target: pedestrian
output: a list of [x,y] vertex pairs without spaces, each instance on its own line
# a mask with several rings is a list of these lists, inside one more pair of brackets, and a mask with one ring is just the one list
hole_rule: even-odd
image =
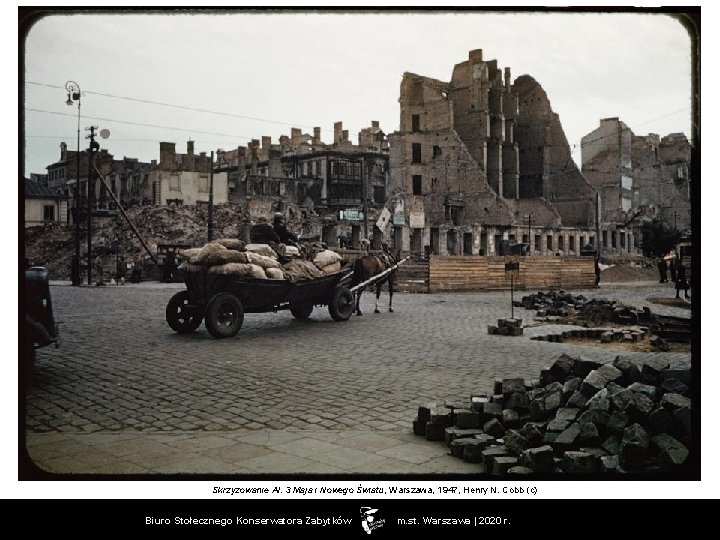
[[282,242],[272,226],[268,222],[267,218],[262,216],[257,218],[255,223],[250,230],[250,242],[256,244],[278,244]]
[[142,278],[143,260],[141,256],[137,255],[133,261],[133,269],[131,273],[130,280],[131,283],[140,283]]
[[273,225],[273,229],[279,238],[281,243],[291,246],[297,247],[298,240],[298,236],[290,230],[288,228],[284,220],[283,214],[279,212],[274,214]]
[[665,283],[668,281],[667,276],[667,263],[664,258],[660,257],[658,260],[657,266],[658,268],[660,278],[659,283]]
[[677,261],[675,257],[671,257],[669,264],[669,268],[671,279],[672,282],[676,282],[677,276]]
[[104,286],[103,273],[104,267],[102,255],[98,254],[94,261],[94,267],[96,274],[96,286]]
[[601,270],[599,265],[600,255],[599,257],[599,252],[596,252],[595,255],[594,259],[595,281],[595,286],[599,286]]
[[676,293],[676,298],[680,299],[680,289],[684,290],[684,294],[685,298],[689,298],[688,292],[689,286],[686,274],[686,269],[682,262],[678,261],[676,270],[677,274],[675,283]]

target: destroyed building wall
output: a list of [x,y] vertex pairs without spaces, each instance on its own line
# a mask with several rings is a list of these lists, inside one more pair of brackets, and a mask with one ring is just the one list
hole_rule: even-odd
[[[521,158],[522,145],[516,134],[518,130],[520,91],[535,91],[522,77],[520,85],[511,84],[510,69],[499,70],[496,61],[484,61],[481,49],[469,52],[468,60],[455,65],[450,83],[411,73],[404,73],[400,90],[400,130],[390,136],[390,171],[388,207],[392,208],[399,201],[403,202],[404,214],[392,224],[408,230],[395,235],[398,247],[413,252],[429,251],[439,254],[497,254],[501,241],[520,242],[523,235],[523,214],[510,203],[520,197],[532,197],[530,205],[538,205],[537,219],[532,221],[530,244],[538,235],[537,252],[546,253],[568,244],[594,238],[594,220],[593,191],[572,162],[560,167],[549,167],[548,160],[537,160],[539,190],[524,193],[520,182],[528,161]],[[569,158],[569,149],[557,119],[546,97],[524,111],[525,138],[531,129],[541,132],[534,145],[542,147],[553,142],[566,145],[564,157]],[[564,154],[560,150],[548,154],[548,159],[555,159]],[[563,206],[553,207],[556,199]],[[562,226],[569,229],[560,234]]]
[[582,138],[582,165],[585,176],[598,190],[601,197],[603,222],[609,227],[624,226],[639,220],[659,218],[665,221],[669,227],[684,230],[690,226],[691,211],[690,204],[690,162],[691,146],[684,134],[673,134],[663,137],[652,133],[645,136],[636,135],[618,118],[601,119],[599,128]]
[[573,161],[568,143],[557,114],[553,112],[549,99],[539,83],[526,74],[514,80],[513,89],[517,94],[519,102],[519,110],[514,132],[519,149],[519,197],[543,197],[557,207],[564,225],[582,227],[595,226],[595,217],[594,190]]

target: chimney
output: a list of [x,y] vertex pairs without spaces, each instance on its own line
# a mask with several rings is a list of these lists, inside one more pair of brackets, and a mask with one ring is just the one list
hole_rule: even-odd
[[61,154],[60,161],[64,161],[67,160],[67,145],[65,142],[61,142],[60,146],[61,152]]
[[344,142],[348,142],[349,140],[349,130],[343,130],[342,133],[342,141]]
[[511,71],[509,67],[504,68],[505,85],[506,90],[510,90],[511,84]]
[[259,141],[254,138],[251,142],[250,151],[251,149],[251,175],[257,175],[258,155],[258,149]]
[[271,137],[269,136],[262,136],[262,149],[269,149],[271,145]]
[[334,122],[334,144],[338,144],[340,142],[342,135],[342,121],[338,122]]
[[374,120],[372,121],[371,122],[371,127],[374,128],[379,128],[379,121],[375,120]]
[[477,49],[469,51],[469,58],[470,64],[475,64],[479,63],[483,61],[483,50],[481,49]]
[[237,162],[238,170],[240,177],[244,173],[246,160],[245,159],[246,151],[244,147],[238,146],[237,151]]
[[194,155],[194,141],[190,140],[188,140],[187,143],[187,154],[191,156]]
[[321,128],[319,127],[314,127],[313,130],[313,145],[317,145],[321,144]]
[[301,129],[297,128],[291,128],[291,140],[293,144],[296,144],[298,139],[302,136],[302,132]]
[[175,152],[175,143],[165,142],[160,142],[160,166],[174,166],[176,153]]

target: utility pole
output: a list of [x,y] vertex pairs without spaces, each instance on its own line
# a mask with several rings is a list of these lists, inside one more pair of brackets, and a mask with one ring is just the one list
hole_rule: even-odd
[[524,216],[524,219],[527,219],[528,225],[528,255],[531,255],[533,250],[533,244],[531,236],[531,223],[534,222],[534,215],[532,212]]
[[66,103],[68,106],[72,106],[73,102],[77,101],[78,107],[77,135],[76,170],[75,209],[74,217],[75,221],[75,252],[71,264],[71,279],[73,287],[81,285],[82,281],[80,270],[80,220],[80,140],[81,106],[81,91],[79,85],[73,81],[68,81],[65,86],[68,97]]
[[212,242],[213,238],[213,180],[214,158],[214,151],[211,151],[210,173],[209,186],[209,195],[208,218],[208,243]]
[[90,135],[86,136],[90,141],[88,152],[88,175],[87,198],[87,258],[88,280],[88,285],[92,285],[92,229],[91,225],[92,221],[92,203],[94,187],[92,174],[93,168],[93,151],[100,146],[94,140],[96,125],[85,129],[90,131]]

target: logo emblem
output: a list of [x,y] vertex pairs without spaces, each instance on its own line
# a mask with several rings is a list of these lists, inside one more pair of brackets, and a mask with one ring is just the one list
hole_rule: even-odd
[[378,519],[374,514],[379,510],[368,507],[360,507],[361,525],[367,534],[371,534],[373,530],[374,530],[383,526],[385,521],[384,519]]

